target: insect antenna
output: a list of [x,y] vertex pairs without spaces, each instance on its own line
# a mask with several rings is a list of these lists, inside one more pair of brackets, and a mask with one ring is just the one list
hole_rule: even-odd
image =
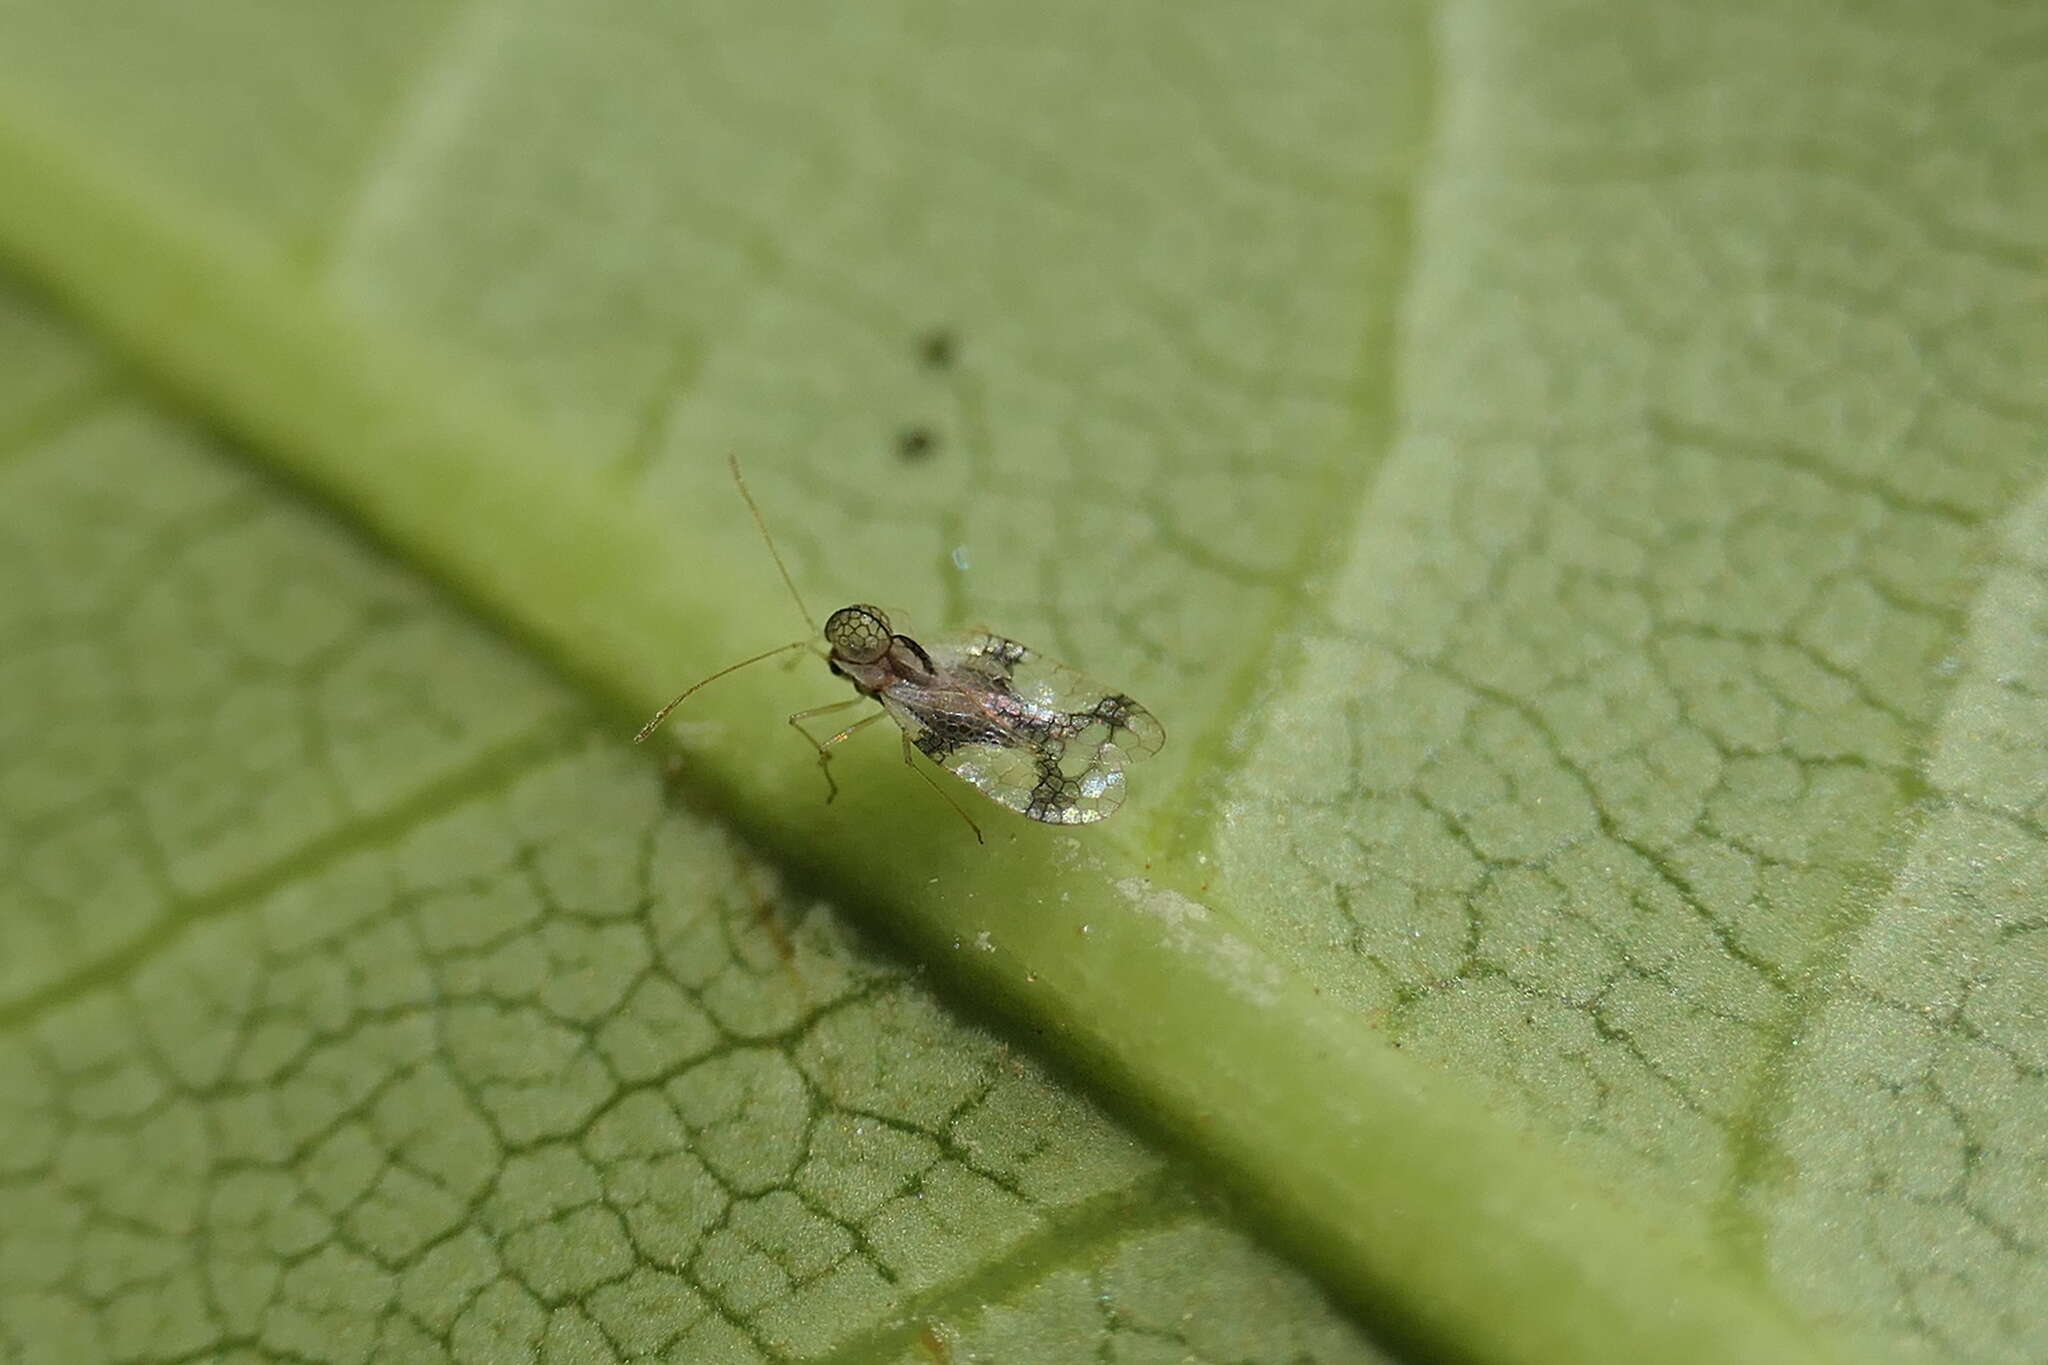
[[[667,718],[671,713],[698,690],[716,680],[746,667],[809,645],[811,640],[801,640],[778,646],[719,670],[695,683],[665,705],[635,736],[634,743],[644,742]],[[815,620],[808,611],[772,539],[764,519],[743,478],[737,456],[729,455],[729,469],[740,494],[745,502],[793,601],[815,636],[818,628]]]
[[814,634],[818,631],[817,623],[808,611],[772,539],[763,516],[751,495],[742,475],[736,453],[729,456],[729,468],[740,493],[747,506],[792,599]]
[[723,668],[692,685],[664,706],[634,737],[635,744],[645,741],[666,719],[673,711],[698,690],[716,680],[741,669],[796,649],[807,647],[811,642],[807,639],[787,643]]

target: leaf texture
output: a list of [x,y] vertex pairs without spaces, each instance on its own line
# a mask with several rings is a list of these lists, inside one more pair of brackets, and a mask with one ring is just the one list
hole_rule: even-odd
[[[2043,1349],[2041,510],[2041,21],[2006,7],[1399,4],[1317,7],[771,8],[744,21],[698,6],[493,0],[327,12],[219,1],[158,11],[94,0],[0,13],[0,249],[87,328],[23,300],[0,311],[0,749],[0,1026],[9,1153],[0,1176],[0,1348],[27,1359],[991,1359],[2030,1360]],[[983,854],[879,744],[846,754],[834,806],[779,716],[833,696],[823,675],[768,670],[692,703],[667,780],[621,745],[640,706],[800,628],[722,475],[737,450],[811,607],[865,599],[1030,640],[1145,700],[1174,736],[1113,823],[1085,836],[1006,825]]]

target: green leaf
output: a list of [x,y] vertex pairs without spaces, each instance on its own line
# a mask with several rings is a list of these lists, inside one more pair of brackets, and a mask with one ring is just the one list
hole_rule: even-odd
[[[1994,6],[1716,9],[1578,5],[965,10],[863,6],[724,15],[634,1],[335,8],[85,3],[0,10],[0,248],[98,335],[9,304],[0,392],[0,844],[14,873],[1,911],[0,1341],[19,1356],[328,1358],[1359,1359],[1377,1355],[1527,1360],[2036,1359],[2047,1344],[2041,774],[2044,119],[2027,63],[2041,20]],[[799,627],[722,473],[737,450],[807,600],[901,602],[920,622],[996,624],[1130,690],[1173,735],[1113,824],[1070,835],[983,812],[986,850],[876,742],[845,750],[835,805],[778,717],[832,696],[822,676],[765,669],[692,699],[671,784],[623,742],[643,707]],[[950,368],[920,358],[932,328],[955,337]]]
[[1377,1359],[1319,1293],[1197,1202],[1187,1178],[1009,1045],[949,1012],[915,974],[680,799],[566,688],[468,621],[460,608],[124,384],[56,321],[0,295],[11,388],[0,402],[0,545],[5,545],[7,915],[0,917],[0,1214],[0,1340],[9,1359],[76,1361],[225,1355],[322,1360],[608,1358],[881,1360],[992,1336],[1008,1350],[1180,1345],[1237,1359]]

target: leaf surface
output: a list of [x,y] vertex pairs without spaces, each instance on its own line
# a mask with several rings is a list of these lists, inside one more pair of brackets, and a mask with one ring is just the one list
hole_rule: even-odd
[[[350,15],[217,3],[141,15],[109,2],[0,12],[0,244],[135,366],[355,521],[351,531],[221,452],[61,325],[16,308],[5,385],[10,721],[6,837],[24,870],[0,930],[23,1146],[0,1288],[29,1307],[20,1352],[175,1353],[894,1357],[985,1349],[1361,1359],[1373,1350],[1239,1222],[1412,1354],[1515,1360],[1872,1358],[2033,1359],[2043,1346],[2040,738],[2041,121],[2025,11],[1458,5],[1127,11],[786,8],[747,21],[644,3],[396,6]],[[778,716],[832,697],[822,676],[765,671],[692,701],[671,803],[612,737],[677,685],[800,630],[721,473],[737,449],[810,606],[901,602],[919,622],[994,625],[1128,689],[1172,735],[1114,824],[1081,838],[991,817],[986,853],[876,744],[846,752],[835,806]],[[984,1016],[1038,1050],[1010,1098]]]

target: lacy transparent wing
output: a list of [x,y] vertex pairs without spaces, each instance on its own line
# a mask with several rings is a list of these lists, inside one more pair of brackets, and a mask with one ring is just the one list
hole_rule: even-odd
[[1086,824],[1104,819],[1119,808],[1125,796],[1125,765],[1159,751],[1166,736],[1162,725],[1138,703],[1004,637],[978,632],[922,641],[938,675],[931,686],[897,684],[880,694],[884,706],[921,752],[1002,805],[1043,823]]

